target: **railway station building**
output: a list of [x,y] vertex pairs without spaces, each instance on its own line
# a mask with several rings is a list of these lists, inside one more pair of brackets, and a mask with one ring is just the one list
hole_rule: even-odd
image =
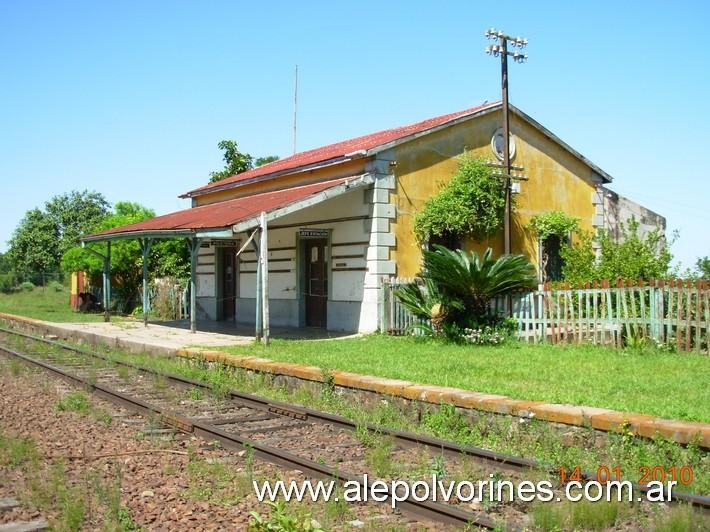
[[[413,232],[414,216],[456,171],[458,157],[466,152],[495,161],[500,156],[502,113],[500,101],[309,150],[186,192],[191,208],[85,237],[85,243],[105,242],[108,256],[112,240],[138,239],[145,251],[156,238],[186,238],[192,250],[192,320],[229,321],[253,325],[266,312],[272,326],[319,327],[331,330],[366,332],[376,331],[382,303],[381,288],[384,277],[414,277],[420,270],[422,247]],[[511,157],[526,179],[515,183],[516,204],[512,226],[512,253],[523,253],[542,271],[542,242],[526,227],[533,215],[558,210],[579,218],[582,230],[615,229],[633,214],[644,231],[665,226],[665,218],[607,189],[613,178],[524,112],[511,106]],[[460,243],[467,249],[493,248],[496,255],[502,252],[502,234],[482,243],[472,240]]]

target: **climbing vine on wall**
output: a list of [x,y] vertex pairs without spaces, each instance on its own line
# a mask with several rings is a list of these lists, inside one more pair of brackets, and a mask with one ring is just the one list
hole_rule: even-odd
[[571,233],[579,230],[579,219],[575,217],[568,215],[561,211],[549,211],[532,217],[528,227],[532,231],[542,240],[554,235],[560,237],[565,237]]
[[500,178],[493,175],[491,168],[479,159],[469,154],[464,154],[459,159],[457,171],[448,183],[441,188],[438,194],[429,199],[414,219],[414,230],[418,240],[424,242],[435,236],[441,236],[447,233],[461,237],[470,235],[477,240],[482,240],[495,234],[503,222],[505,202],[503,182]]

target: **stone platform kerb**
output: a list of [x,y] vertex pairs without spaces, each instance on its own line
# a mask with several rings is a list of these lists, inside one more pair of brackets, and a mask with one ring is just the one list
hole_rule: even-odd
[[[602,408],[513,399],[502,395],[478,392],[455,388],[420,384],[407,381],[364,375],[336,370],[330,373],[334,385],[436,404],[448,403],[458,407],[521,417],[534,417],[541,420],[575,426],[588,427],[603,431],[618,431],[623,429],[640,436],[651,438],[658,434],[679,443],[686,444],[699,435],[699,445],[710,449],[710,424],[660,418],[643,414],[623,412]],[[293,377],[318,382],[325,382],[323,371],[320,367],[274,361],[266,358],[235,355],[220,351],[198,348],[184,348],[177,351],[178,356],[225,364],[249,370]]]
[[[624,412],[601,408],[515,399],[501,395],[454,388],[422,384],[401,380],[359,374],[337,370],[330,373],[333,385],[435,404],[447,403],[462,408],[512,416],[534,418],[550,422],[582,427],[591,427],[597,430],[610,432],[624,430],[639,436],[650,438],[659,435],[685,445],[697,437],[700,447],[710,449],[710,424],[704,423],[660,418],[644,414]],[[80,324],[60,324],[0,313],[0,318],[19,326],[73,340],[82,340],[95,345],[104,344],[135,352],[144,351],[169,356],[201,359],[210,362],[220,363],[253,371],[285,376],[315,382],[325,382],[324,371],[319,367],[278,361],[259,357],[235,355],[207,348],[184,347],[177,339],[152,339],[145,333],[133,337],[129,334],[115,335],[83,330]],[[224,338],[215,338],[213,333],[201,333],[210,336],[211,343],[218,341],[225,345]],[[234,345],[245,344],[243,336],[230,339]],[[143,330],[142,324],[134,330]],[[189,339],[200,340],[192,335]]]

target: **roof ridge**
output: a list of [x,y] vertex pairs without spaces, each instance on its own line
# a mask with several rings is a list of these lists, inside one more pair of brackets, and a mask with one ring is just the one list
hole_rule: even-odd
[[383,145],[426,130],[443,125],[452,120],[470,115],[487,108],[499,105],[500,101],[490,102],[486,101],[482,104],[470,108],[425,119],[404,125],[398,126],[343,140],[300,152],[256,168],[229,177],[214,183],[209,183],[185,193],[182,197],[190,197],[215,190],[231,187],[248,180],[266,177],[273,174],[290,171],[311,165],[345,157],[354,152],[371,150]]

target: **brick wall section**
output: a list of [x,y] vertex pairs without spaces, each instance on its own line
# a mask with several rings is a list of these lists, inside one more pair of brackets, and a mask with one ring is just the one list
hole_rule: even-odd
[[[567,405],[514,399],[500,395],[440,386],[416,384],[411,382],[339,371],[332,371],[333,383],[338,386],[435,404],[448,403],[457,407],[499,414],[526,417],[533,416],[537,419],[565,425],[590,427],[602,431],[616,431],[625,426],[635,435],[651,438],[658,435],[685,445],[698,435],[700,447],[710,449],[710,424],[697,422],[664,419],[637,413],[629,413],[594,407]],[[221,351],[186,348],[169,353],[181,357],[202,359],[209,362],[217,362],[253,371],[262,372],[316,382],[324,382],[324,373],[319,367],[274,361],[266,358],[233,355]],[[82,341],[95,345],[107,343],[98,335],[87,333],[83,339],[80,330],[72,333],[46,322],[0,313],[0,317],[17,327],[36,334],[55,334],[60,338]],[[140,350],[153,352],[153,346],[140,344]],[[159,354],[167,355],[164,348]]]

